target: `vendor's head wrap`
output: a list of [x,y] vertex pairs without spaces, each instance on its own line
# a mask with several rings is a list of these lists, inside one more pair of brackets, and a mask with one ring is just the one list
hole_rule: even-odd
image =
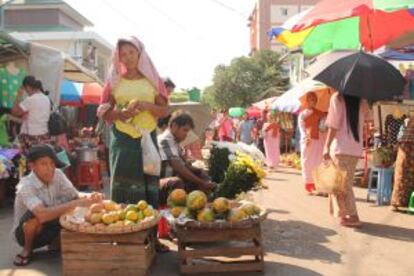
[[122,38],[118,40],[116,47],[113,53],[112,61],[112,65],[110,67],[107,79],[101,100],[101,105],[98,110],[98,116],[102,115],[110,108],[108,104],[110,103],[111,95],[113,89],[118,83],[121,79],[123,75],[128,71],[125,66],[120,60],[120,43],[125,42],[129,43],[135,46],[139,52],[138,69],[141,74],[156,88],[160,95],[166,99],[168,98],[168,92],[163,82],[145,49],[144,44],[135,37],[133,36],[127,38]]

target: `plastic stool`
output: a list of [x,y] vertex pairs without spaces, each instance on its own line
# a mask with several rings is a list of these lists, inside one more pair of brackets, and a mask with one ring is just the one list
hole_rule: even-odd
[[[368,184],[367,201],[370,201],[370,194],[376,194],[376,205],[384,205],[390,202],[392,189],[393,177],[394,172],[394,168],[377,168],[375,167],[371,169],[369,176]],[[373,186],[373,181],[375,177],[376,181],[377,179],[375,189]]]
[[413,214],[414,214],[414,190],[411,194],[411,196],[409,202],[408,209],[408,213]]
[[[378,173],[378,171],[371,169],[369,173],[368,182],[367,198],[367,202],[371,201],[370,200],[370,196],[373,194],[377,194]],[[373,181],[375,178],[375,185],[373,185]]]

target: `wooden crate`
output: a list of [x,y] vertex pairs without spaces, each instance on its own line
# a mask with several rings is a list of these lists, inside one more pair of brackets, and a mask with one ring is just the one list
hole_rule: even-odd
[[236,229],[238,228],[217,229],[189,228],[181,226],[176,226],[176,232],[178,240],[178,247],[180,272],[183,274],[200,273],[235,272],[236,271],[244,272],[251,271],[264,271],[264,253],[262,245],[261,232],[260,224],[256,224],[249,228]]
[[86,234],[77,232],[73,232],[62,229],[61,234],[63,273],[64,276],[69,276],[73,275],[80,276],[85,275],[89,276],[110,275],[147,275],[155,254],[153,233],[154,229],[126,234]]

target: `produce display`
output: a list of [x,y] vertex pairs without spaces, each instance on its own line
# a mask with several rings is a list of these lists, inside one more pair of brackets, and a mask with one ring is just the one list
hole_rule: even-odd
[[256,218],[260,216],[262,212],[261,208],[250,202],[243,202],[239,204],[232,201],[224,197],[217,197],[213,202],[208,203],[206,194],[203,192],[198,190],[191,192],[187,195],[183,189],[175,189],[169,195],[168,200],[169,212],[175,219],[179,219],[185,221],[191,220],[203,223],[212,223],[220,221],[225,221],[235,223],[250,218]]
[[73,211],[61,217],[60,221],[63,227],[76,231],[91,233],[114,233],[118,232],[122,233],[138,231],[145,229],[157,224],[159,217],[158,211],[153,209],[153,207],[143,200],[140,201],[136,204],[130,204],[126,205],[122,204],[118,204],[110,200],[105,200],[101,203],[92,204],[89,208],[78,207]]
[[229,149],[225,148],[220,148],[216,146],[212,146],[214,147],[211,150],[210,157],[208,161],[209,173],[211,180],[217,183],[221,183],[224,179],[226,170],[230,164],[230,161],[228,157],[229,157],[230,153]]
[[240,193],[245,192],[262,187],[261,181],[266,175],[262,167],[261,163],[256,161],[248,155],[243,153],[236,153],[236,154],[225,172],[225,176],[222,183],[219,184],[215,192],[215,197],[225,197],[233,199]]
[[291,167],[296,169],[301,170],[301,163],[300,156],[296,153],[292,153],[290,154],[284,154],[281,156],[281,160],[282,164],[287,165],[285,166]]

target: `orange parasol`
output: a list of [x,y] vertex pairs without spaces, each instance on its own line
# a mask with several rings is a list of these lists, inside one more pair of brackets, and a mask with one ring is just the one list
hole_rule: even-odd
[[323,112],[327,112],[329,108],[330,99],[332,95],[335,91],[332,88],[328,87],[321,87],[323,88],[318,88],[315,90],[308,91],[306,94],[302,95],[299,99],[302,108],[306,108],[307,107],[307,103],[306,98],[308,93],[312,92],[316,94],[318,100],[315,108]]
[[81,97],[83,104],[88,105],[99,105],[101,101],[101,97],[103,92],[103,88],[99,83],[93,82],[95,83],[86,83],[84,84],[82,92]]

